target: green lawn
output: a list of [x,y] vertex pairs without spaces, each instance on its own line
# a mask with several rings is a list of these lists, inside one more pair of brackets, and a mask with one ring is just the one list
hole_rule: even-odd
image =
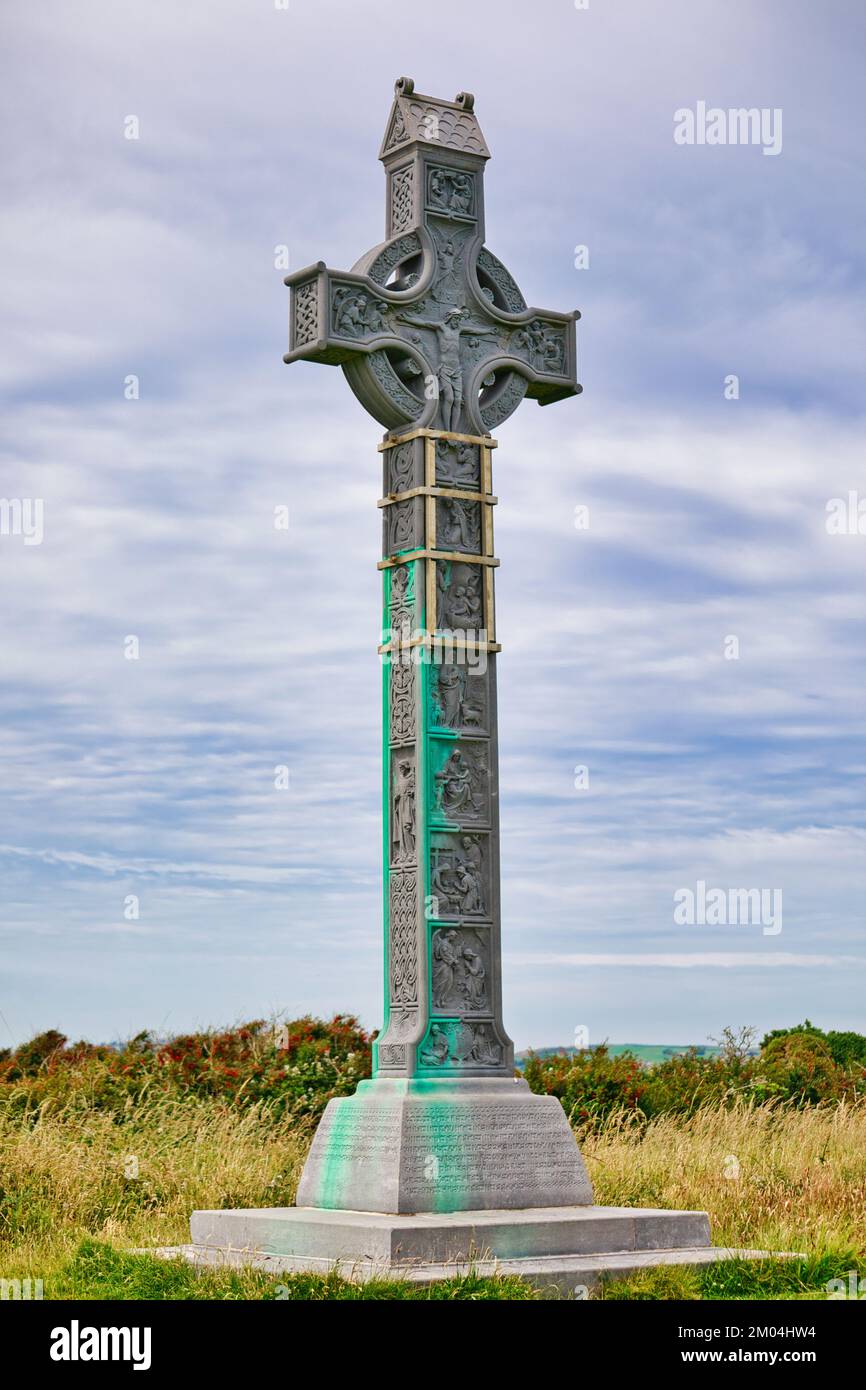
[[[352,1301],[375,1300],[461,1300],[530,1301],[547,1297],[543,1288],[533,1288],[515,1277],[483,1278],[470,1274],[423,1287],[392,1279],[355,1284],[336,1275],[269,1275],[253,1270],[208,1270],[199,1272],[181,1259],[169,1261],[118,1249],[103,1241],[83,1240],[72,1256],[44,1281],[43,1297],[53,1300]],[[645,1272],[629,1280],[605,1283],[593,1297],[611,1300],[787,1299],[792,1300],[826,1299],[828,1280],[848,1277],[851,1270],[865,1271],[852,1255],[793,1260],[733,1261],[693,1268],[667,1268]]]

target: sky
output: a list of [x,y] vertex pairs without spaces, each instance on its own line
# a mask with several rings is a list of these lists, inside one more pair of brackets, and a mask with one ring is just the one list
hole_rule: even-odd
[[[579,310],[580,397],[542,410],[530,401],[499,429],[495,468],[505,1025],[519,1047],[591,1042],[704,1042],[728,1026],[767,1029],[801,1022],[865,1031],[866,521],[864,446],[866,318],[863,68],[866,12],[858,0],[588,0],[478,0],[411,7],[384,0],[84,1],[14,0],[3,7],[2,424],[0,498],[43,501],[41,544],[9,522],[0,538],[3,603],[0,696],[0,1048],[48,1027],[100,1041],[285,1014],[356,1012],[371,1029],[381,1023],[379,574],[380,427],[360,409],[339,371],[281,361],[288,344],[285,272],[321,259],[345,269],[384,237],[384,175],[376,157],[398,75],[440,98],[470,89],[492,157],[486,172],[487,242],[536,306]],[[782,145],[676,143],[676,113],[699,107],[774,111]],[[701,883],[726,894],[757,887],[781,908],[755,923],[677,920],[676,903]],[[835,534],[826,509],[852,493],[854,522]]]

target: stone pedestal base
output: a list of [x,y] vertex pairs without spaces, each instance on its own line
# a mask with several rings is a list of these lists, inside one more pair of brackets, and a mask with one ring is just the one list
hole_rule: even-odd
[[549,1298],[583,1298],[605,1278],[620,1277],[658,1265],[694,1265],[732,1257],[761,1258],[766,1252],[711,1248],[708,1216],[702,1212],[573,1206],[537,1209],[404,1215],[298,1208],[195,1212],[191,1222],[192,1245],[156,1251],[165,1258],[181,1256],[198,1266],[252,1266],[273,1274],[337,1270],[350,1279],[399,1278],[423,1284],[469,1272],[520,1276]]
[[353,1097],[331,1100],[320,1123],[297,1192],[298,1207],[382,1213],[457,1212],[468,1210],[544,1208],[592,1204],[592,1189],[577,1144],[559,1100],[533,1094],[523,1079],[503,1078],[362,1081]]
[[157,1251],[164,1257],[182,1256],[197,1265],[251,1265],[272,1273],[338,1271],[350,1279],[403,1278],[424,1284],[466,1272],[516,1274],[550,1297],[584,1297],[602,1279],[661,1264],[696,1264],[738,1255],[756,1258],[764,1252],[717,1250],[710,1246],[709,1219],[704,1212],[600,1207],[592,1205],[592,1191],[578,1147],[558,1099],[534,1095],[521,1078],[378,1080],[361,1083],[354,1097],[330,1101],[315,1137],[293,1208],[199,1211],[191,1216],[191,1245]]
[[704,1212],[590,1206],[404,1215],[290,1208],[200,1211],[191,1215],[191,1240],[195,1247],[262,1253],[351,1269],[358,1262],[389,1270],[435,1264],[465,1264],[470,1262],[625,1252],[704,1248],[710,1247],[709,1218]]

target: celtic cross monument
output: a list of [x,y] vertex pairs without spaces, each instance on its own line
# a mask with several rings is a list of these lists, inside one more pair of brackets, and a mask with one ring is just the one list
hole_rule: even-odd
[[544,404],[576,395],[574,314],[530,309],[511,274],[485,245],[484,172],[489,153],[468,92],[451,102],[419,95],[408,77],[399,79],[380,154],[386,173],[386,239],[344,273],[320,263],[291,274],[290,363],[303,360],[339,365],[360,403],[388,430],[383,441],[383,576],[385,1025],[374,1046],[375,1076],[351,1101],[334,1101],[323,1120],[299,1191],[299,1205],[406,1211],[540,1205],[591,1200],[580,1157],[560,1106],[536,1098],[513,1075],[513,1049],[502,1020],[500,946],[494,551],[491,433],[529,396]]
[[321,1269],[337,1261],[358,1278],[387,1269],[430,1280],[492,1255],[506,1269],[572,1295],[605,1269],[622,1271],[660,1262],[691,1263],[713,1258],[706,1213],[597,1207],[574,1135],[557,1098],[532,1094],[515,1072],[501,1004],[496,673],[492,457],[497,429],[528,396],[545,405],[577,394],[574,314],[529,308],[509,271],[485,245],[483,174],[489,153],[467,92],[447,101],[423,96],[403,77],[397,88],[380,154],[386,172],[386,238],[345,273],[318,263],[286,277],[291,290],[289,363],[305,360],[340,366],[356,397],[385,428],[382,452],[383,845],[385,1022],[374,1047],[374,1074],[351,1097],[331,1100],[320,1123],[292,1207],[193,1212],[188,1259],[253,1261],[274,1269]]

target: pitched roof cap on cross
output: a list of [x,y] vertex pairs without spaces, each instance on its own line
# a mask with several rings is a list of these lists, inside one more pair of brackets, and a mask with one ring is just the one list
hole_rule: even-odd
[[474,111],[474,95],[467,92],[458,93],[453,102],[415,93],[413,79],[401,76],[395,84],[395,96],[379,155],[380,159],[387,162],[392,154],[403,151],[411,144],[421,140],[427,145],[434,141],[448,149],[461,151],[486,160],[491,156]]

